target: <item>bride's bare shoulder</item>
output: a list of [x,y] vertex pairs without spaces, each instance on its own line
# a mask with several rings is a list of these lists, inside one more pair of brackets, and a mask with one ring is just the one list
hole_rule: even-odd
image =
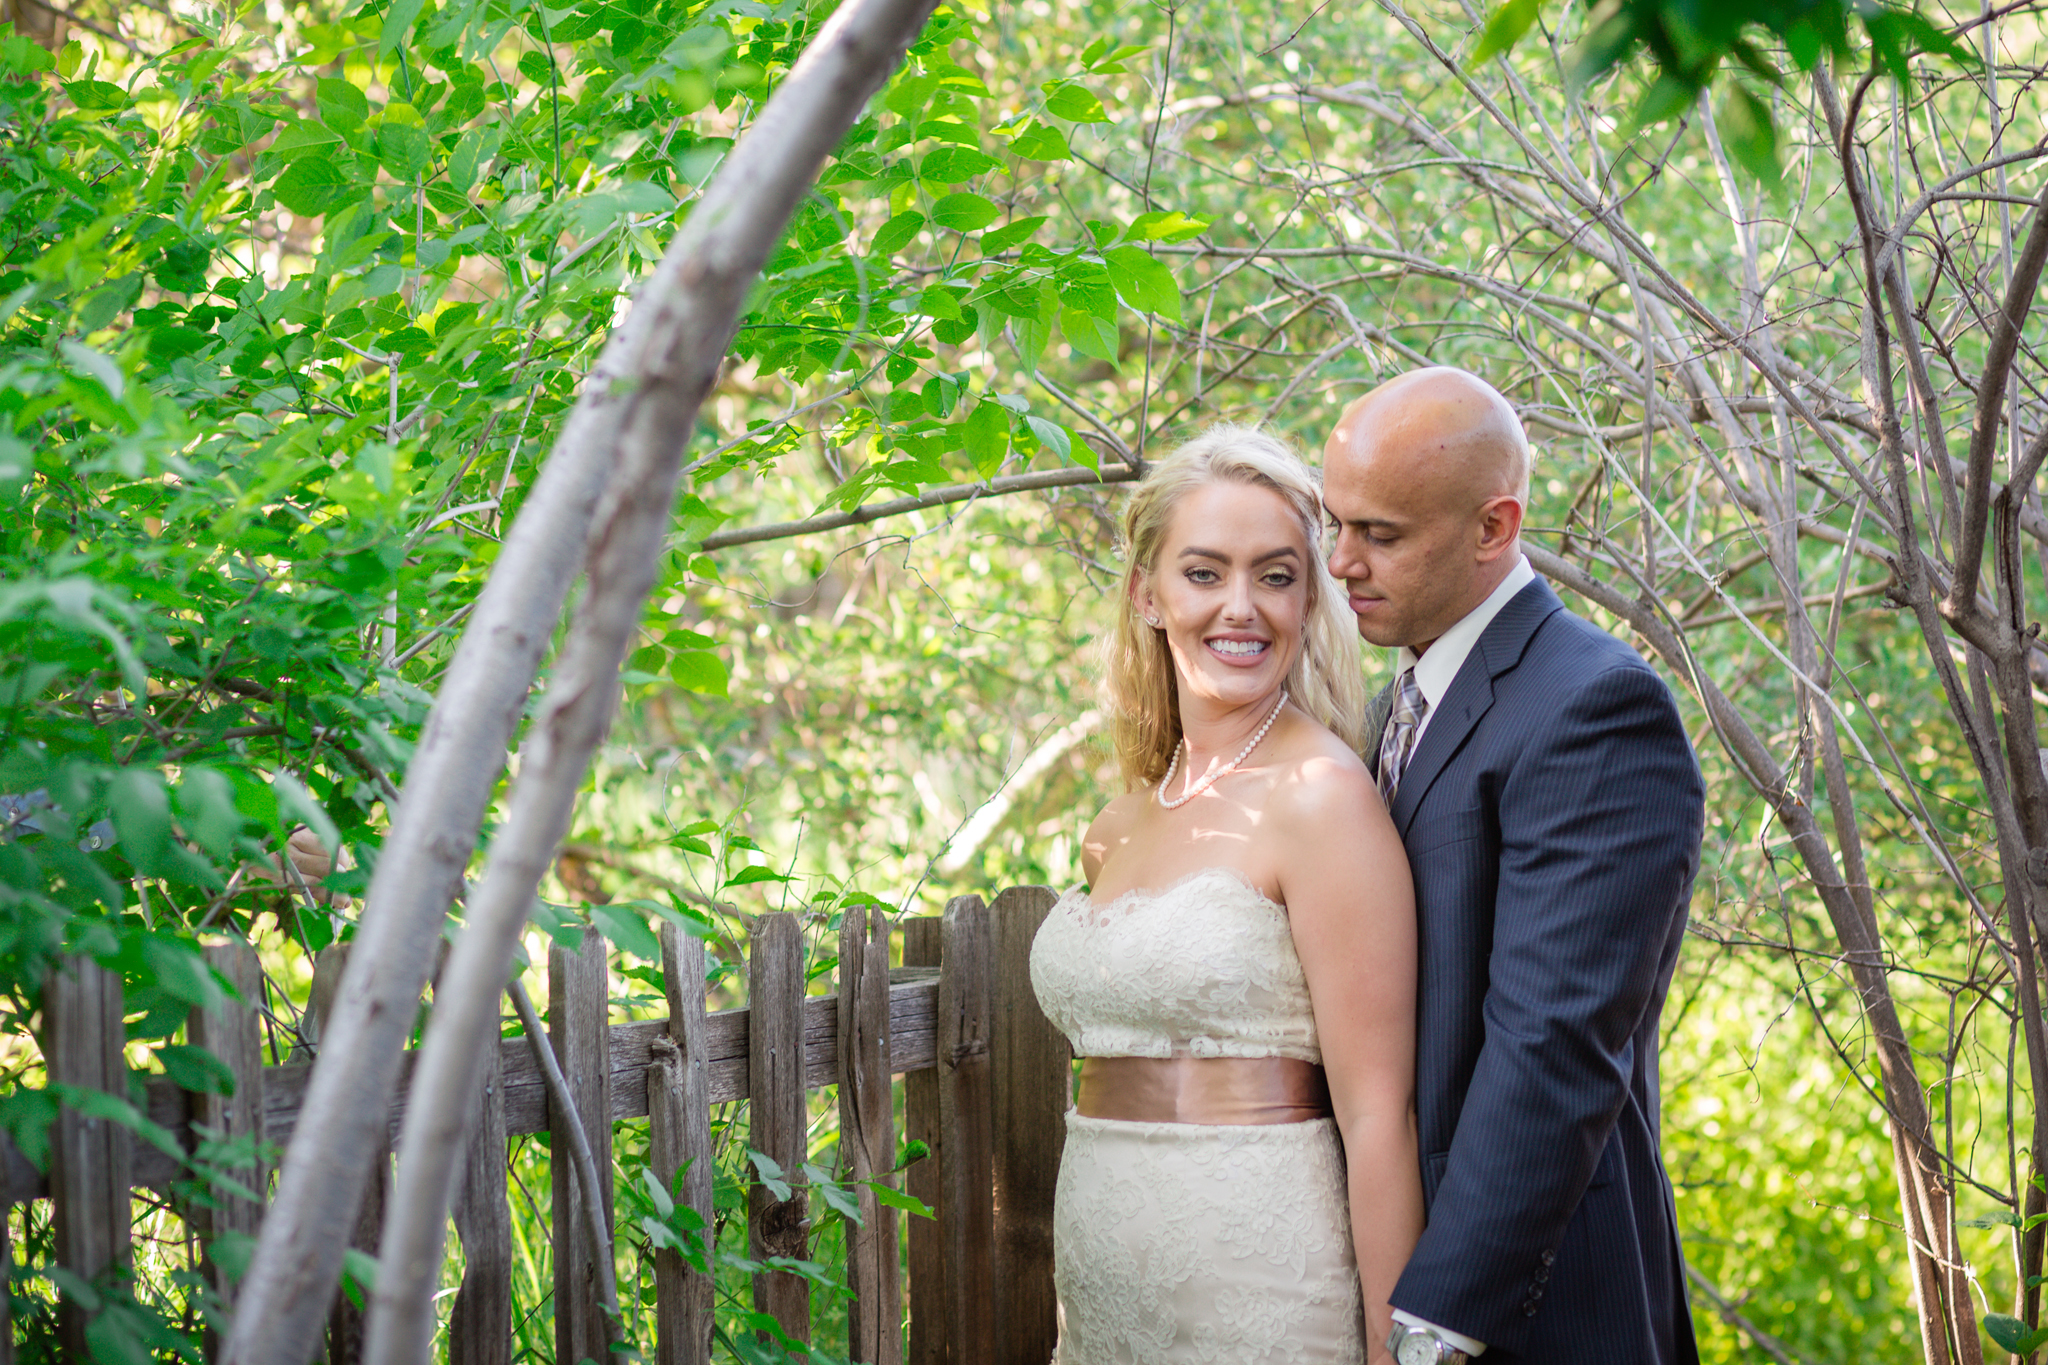
[[1286,779],[1278,785],[1273,798],[1290,815],[1315,815],[1319,822],[1333,815],[1344,816],[1381,805],[1377,790],[1363,759],[1339,737],[1318,723],[1310,722],[1301,726],[1289,745]]
[[1139,817],[1146,805],[1148,793],[1141,791],[1126,793],[1114,799],[1098,813],[1083,838],[1082,858],[1084,875],[1091,884],[1108,858],[1130,840]]

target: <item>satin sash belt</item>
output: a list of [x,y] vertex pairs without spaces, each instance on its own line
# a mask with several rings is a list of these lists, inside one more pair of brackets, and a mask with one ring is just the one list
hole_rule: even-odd
[[1083,1059],[1076,1109],[1084,1116],[1109,1120],[1224,1125],[1253,1125],[1304,1122],[1333,1115],[1323,1067],[1295,1058],[1091,1057]]

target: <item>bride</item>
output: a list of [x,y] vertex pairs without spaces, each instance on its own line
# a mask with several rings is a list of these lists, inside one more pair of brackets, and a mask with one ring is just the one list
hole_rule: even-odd
[[1317,548],[1323,515],[1316,477],[1279,440],[1251,428],[1215,427],[1158,464],[1134,493],[1124,518],[1130,570],[1107,665],[1116,746],[1129,791],[1100,812],[1084,842],[1088,888],[1069,892],[1046,919],[1031,953],[1032,981],[1045,1012],[1084,1060],[1058,1177],[1054,1270],[1060,1303],[1059,1365],[1367,1361],[1391,1330],[1389,1295],[1423,1225],[1413,1108],[1416,957],[1412,888],[1403,849],[1357,750],[1366,706],[1353,623]]

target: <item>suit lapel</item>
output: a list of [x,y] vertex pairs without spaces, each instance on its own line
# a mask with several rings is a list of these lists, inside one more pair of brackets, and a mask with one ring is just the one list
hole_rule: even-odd
[[1515,667],[1540,623],[1563,605],[1549,586],[1539,577],[1505,604],[1474,646],[1431,718],[1399,784],[1391,812],[1397,831],[1405,837],[1424,795],[1494,702],[1493,679]]

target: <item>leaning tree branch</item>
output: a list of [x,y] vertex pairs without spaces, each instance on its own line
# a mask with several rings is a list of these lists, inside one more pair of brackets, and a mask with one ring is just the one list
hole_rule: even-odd
[[1075,467],[1008,475],[982,483],[951,485],[843,512],[822,514],[797,521],[762,524],[713,532],[699,546],[706,553],[736,546],[795,537],[905,515],[919,510],[1017,492],[1080,485],[1105,485],[1134,481],[1140,473],[1130,464],[1104,466],[1098,471]]
[[1992,490],[1992,478],[2008,378],[2022,328],[2038,290],[2044,265],[2048,263],[2048,186],[2037,199],[2028,236],[2014,265],[2005,298],[1993,327],[1977,389],[1969,449],[1963,515],[1957,534],[1955,574],[1944,610],[1963,613],[1973,601],[1981,569]]
[[615,712],[622,660],[635,637],[659,566],[684,449],[702,403],[713,387],[747,293],[828,156],[896,66],[935,6],[935,0],[853,0],[832,14],[696,205],[634,312],[635,328],[612,379],[594,374],[577,407],[592,416],[586,436],[615,451],[613,473],[595,513],[586,564],[587,588],[526,739],[509,812],[448,962],[422,1045],[401,1143],[398,1180],[380,1247],[381,1274],[370,1324],[369,1365],[413,1365],[428,1358],[452,1188],[486,1048],[495,1035],[495,1009],[538,886],[567,831],[582,780]]

